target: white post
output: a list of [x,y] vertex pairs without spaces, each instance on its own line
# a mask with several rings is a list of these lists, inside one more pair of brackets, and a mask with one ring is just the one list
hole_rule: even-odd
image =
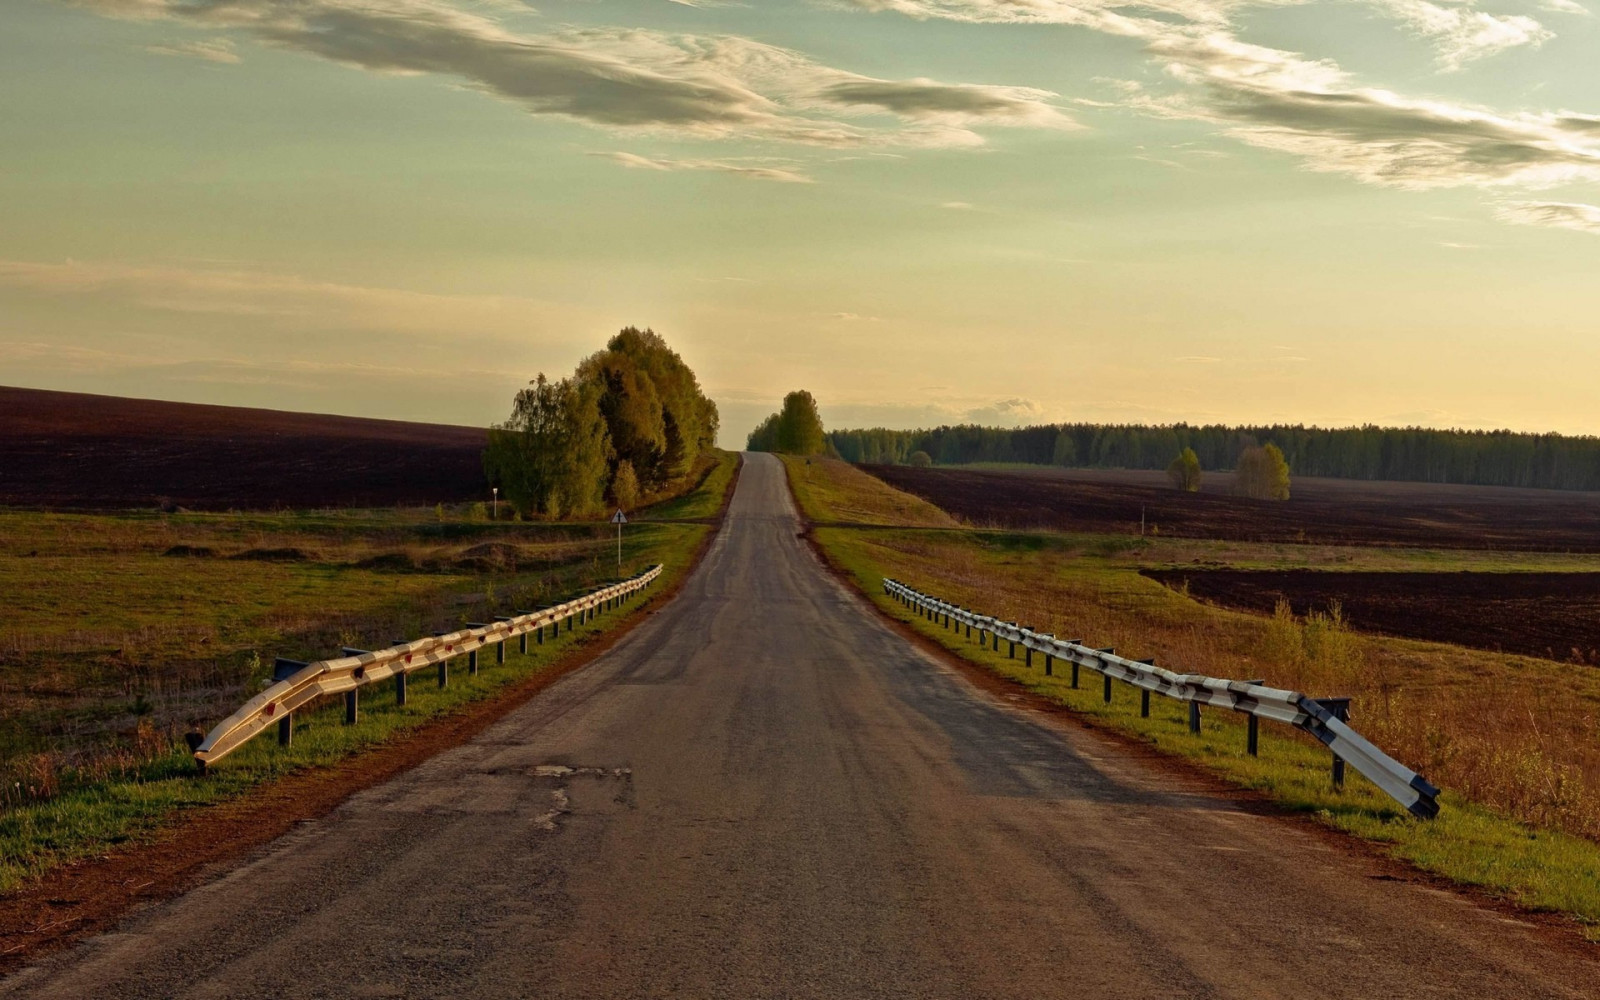
[[498,521],[498,487],[492,487],[493,501],[493,508],[492,520]]

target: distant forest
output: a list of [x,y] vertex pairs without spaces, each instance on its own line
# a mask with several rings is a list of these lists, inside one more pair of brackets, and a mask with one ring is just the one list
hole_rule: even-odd
[[905,464],[920,450],[939,464],[1002,462],[1098,468],[1165,469],[1185,447],[1193,449],[1205,470],[1230,470],[1246,447],[1274,443],[1282,450],[1294,475],[1377,480],[1396,480],[1600,491],[1600,438],[1510,432],[1368,427],[1326,429],[1297,426],[1172,426],[1067,424],[1006,429],[965,425],[910,431],[879,429],[833,431],[827,436],[834,450],[847,461],[874,464]]

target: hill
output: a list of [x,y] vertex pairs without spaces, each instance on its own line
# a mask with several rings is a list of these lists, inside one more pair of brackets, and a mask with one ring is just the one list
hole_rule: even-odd
[[479,428],[147,400],[0,386],[0,505],[95,509],[175,505],[199,509],[412,505],[486,498],[488,491],[481,460],[487,432]]

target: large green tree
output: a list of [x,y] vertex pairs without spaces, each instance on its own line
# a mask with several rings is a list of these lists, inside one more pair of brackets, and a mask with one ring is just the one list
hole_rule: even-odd
[[599,404],[601,394],[598,385],[570,378],[552,382],[542,373],[515,397],[511,417],[504,423],[491,428],[484,460],[489,479],[500,486],[508,500],[524,515],[588,514],[598,509],[606,488],[608,463],[612,456],[609,432]]
[[655,331],[627,327],[610,340],[604,349],[582,362],[576,377],[601,386],[600,406],[609,428],[614,450],[614,464],[630,463],[643,489],[655,489],[692,471],[700,455],[714,446],[720,418],[715,403],[704,395],[692,371]]

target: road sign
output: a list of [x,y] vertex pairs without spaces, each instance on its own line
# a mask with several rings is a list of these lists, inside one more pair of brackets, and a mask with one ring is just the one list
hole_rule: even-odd
[[624,513],[621,509],[618,509],[611,520],[611,523],[617,524],[619,525],[627,523],[627,519]]
[[610,522],[617,525],[617,565],[620,574],[622,559],[622,525],[628,521],[624,513],[619,507]]

